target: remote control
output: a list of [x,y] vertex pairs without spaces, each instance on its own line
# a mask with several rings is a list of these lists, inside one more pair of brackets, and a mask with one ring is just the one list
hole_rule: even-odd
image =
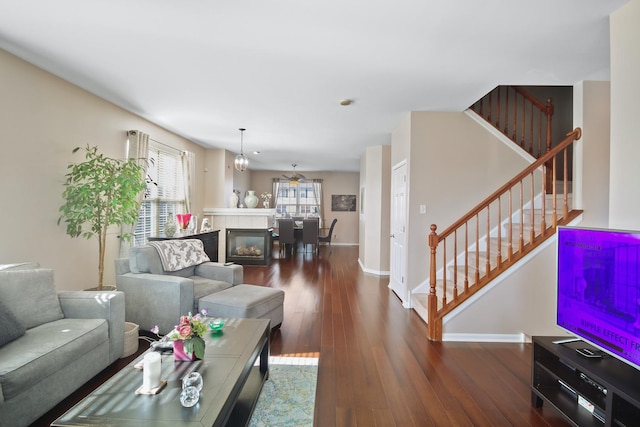
[[588,348],[577,348],[576,351],[579,354],[586,357],[593,358],[600,358],[603,356],[603,352],[599,350],[592,350]]
[[557,340],[553,341],[553,344],[562,344],[575,342],[580,341],[580,338],[578,338],[572,337],[574,338],[569,338]]

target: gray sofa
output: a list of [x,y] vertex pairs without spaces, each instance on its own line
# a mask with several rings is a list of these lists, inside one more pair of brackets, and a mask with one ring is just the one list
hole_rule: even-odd
[[[166,334],[174,328],[181,315],[185,315],[189,312],[196,314],[200,298],[235,286],[243,282],[243,267],[239,265],[226,266],[222,263],[194,261],[194,265],[174,271],[165,271],[157,249],[149,244],[131,248],[128,258],[120,258],[115,260],[117,290],[124,291],[126,304],[126,321],[138,324],[141,330],[149,331],[157,324],[160,334]],[[176,244],[182,244],[190,240],[183,240]]]
[[14,267],[0,269],[0,426],[23,426],[28,425],[44,414],[86,382],[122,356],[124,345],[124,296],[122,292],[104,291],[55,291],[53,269]]

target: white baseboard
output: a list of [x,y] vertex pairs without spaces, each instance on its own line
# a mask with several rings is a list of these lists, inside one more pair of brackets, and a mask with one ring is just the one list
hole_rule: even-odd
[[530,343],[532,338],[523,333],[515,334],[479,334],[457,333],[443,333],[442,341],[455,342],[491,342],[514,343]]
[[379,276],[390,276],[390,271],[382,271],[369,269],[364,267],[362,263],[360,258],[358,258],[358,263],[362,271],[369,274],[373,274]]

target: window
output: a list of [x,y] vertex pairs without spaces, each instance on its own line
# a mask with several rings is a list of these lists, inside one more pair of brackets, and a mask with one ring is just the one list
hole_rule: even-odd
[[134,231],[134,245],[141,245],[146,243],[149,237],[159,235],[163,229],[165,223],[171,214],[175,219],[175,213],[184,213],[186,200],[184,188],[181,156],[179,151],[162,146],[150,143],[148,158],[149,160],[147,173],[148,177],[147,192],[146,196],[143,200],[137,224]]
[[296,184],[291,184],[287,181],[274,180],[274,184],[276,197],[275,203],[276,217],[280,218],[295,217],[320,217],[322,204],[322,180],[313,180]]

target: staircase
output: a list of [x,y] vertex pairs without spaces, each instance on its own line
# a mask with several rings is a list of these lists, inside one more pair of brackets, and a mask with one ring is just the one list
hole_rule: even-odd
[[[580,215],[581,211],[573,209],[568,172],[568,163],[572,144],[580,139],[581,133],[579,127],[568,134],[564,140],[551,147],[551,117],[553,110],[550,99],[546,104],[532,101],[523,89],[517,87],[514,93],[522,96],[511,95],[511,99],[518,104],[514,107],[510,107],[508,91],[497,88],[471,108],[510,138],[515,135],[515,143],[535,157],[530,165],[441,233],[437,233],[437,226],[432,223],[429,237],[430,255],[429,260],[430,268],[428,289],[417,288],[412,295],[412,306],[428,325],[428,339],[436,341],[442,340],[442,319],[519,261],[554,234],[557,226],[568,224]],[[532,112],[543,108],[543,113],[537,115]],[[502,117],[510,112],[510,120]],[[503,121],[507,121],[509,125],[502,126]],[[543,123],[547,132],[541,131]]]
[[[443,280],[444,273],[440,270],[436,274],[436,295],[443,295],[446,289],[446,301],[454,300],[454,291],[462,281],[462,286],[473,291],[480,278],[488,276],[492,271],[496,273],[499,266],[503,266],[509,262],[508,253],[519,246],[517,241],[509,240],[505,223],[500,238],[493,233],[489,238],[488,251],[481,249],[476,252],[474,244],[468,248],[468,265],[463,257],[459,256],[456,263],[452,261],[447,263],[446,286]],[[530,209],[525,209],[523,213],[524,223],[522,227],[525,248],[531,245],[532,249],[544,240],[531,242],[531,235],[540,236],[542,232],[541,226],[543,209],[539,206],[535,206],[532,214]],[[428,292],[417,292],[412,295],[413,308],[423,320],[428,321]],[[553,224],[553,209],[548,207],[553,206],[553,195],[545,195],[546,201],[545,224]],[[556,195],[556,206],[562,206],[563,195]],[[443,300],[438,297],[438,310],[442,309]],[[485,246],[485,237],[483,236],[480,243],[480,249]],[[568,204],[572,207],[572,196],[568,194]],[[513,226],[518,230],[522,225],[514,222]],[[575,211],[569,208],[570,212],[578,213],[581,211]],[[562,212],[556,212],[557,218]],[[493,257],[489,254],[501,254]],[[547,237],[553,236],[552,231]],[[497,272],[492,278],[497,278]],[[516,217],[520,216],[518,211]],[[572,215],[572,220],[576,216]],[[454,276],[457,280],[453,280]]]

